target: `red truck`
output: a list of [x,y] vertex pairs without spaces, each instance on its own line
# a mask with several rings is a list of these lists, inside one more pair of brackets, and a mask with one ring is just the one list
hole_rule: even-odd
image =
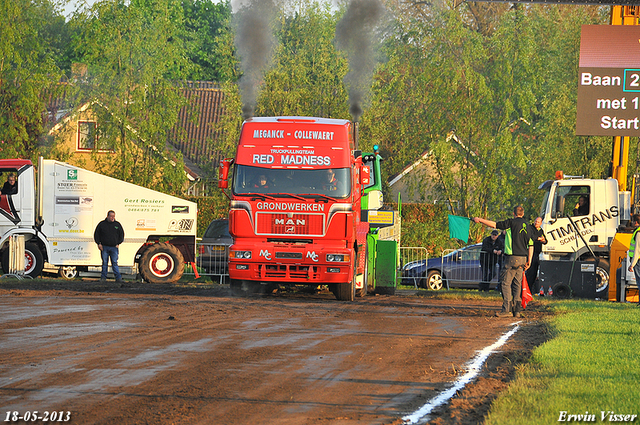
[[256,292],[281,284],[328,285],[338,300],[350,300],[367,293],[366,264],[366,244],[369,224],[361,219],[361,200],[365,187],[371,184],[370,167],[364,163],[371,160],[355,149],[354,127],[349,120],[303,117],[255,117],[243,122],[236,158],[221,161],[219,176],[219,187],[226,190],[229,186],[228,177],[234,163],[230,200],[229,229],[234,241],[229,252],[229,273],[231,288],[236,292]]

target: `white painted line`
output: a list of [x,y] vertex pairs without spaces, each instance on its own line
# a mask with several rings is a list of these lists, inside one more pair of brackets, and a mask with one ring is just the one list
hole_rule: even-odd
[[483,364],[492,353],[507,342],[507,340],[519,330],[520,321],[514,323],[514,328],[500,337],[495,343],[481,350],[475,358],[468,365],[466,373],[456,381],[452,387],[436,396],[415,412],[402,418],[405,424],[415,424],[424,419],[426,421],[425,417],[431,413],[435,408],[447,402],[455,395],[458,390],[462,389],[465,385],[473,380],[479,373]]

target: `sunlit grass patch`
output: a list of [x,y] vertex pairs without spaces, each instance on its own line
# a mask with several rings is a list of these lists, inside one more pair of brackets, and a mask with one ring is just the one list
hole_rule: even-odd
[[[612,411],[616,414],[640,414],[640,366],[640,308],[630,304],[582,300],[569,300],[550,303],[551,308],[559,313],[551,319],[549,324],[554,335],[553,339],[535,349],[528,364],[519,369],[517,377],[508,390],[494,402],[487,418],[487,424],[545,424],[556,422],[569,415],[582,415],[588,419],[595,415],[595,422],[609,422],[609,416],[602,421],[602,415]],[[637,416],[635,422],[640,422]]]
[[412,287],[399,286],[400,289],[412,289],[416,291],[416,295],[428,298],[439,299],[502,299],[501,295],[498,291],[481,292],[476,289],[453,289],[447,290],[445,289],[437,291],[422,289],[416,289]]

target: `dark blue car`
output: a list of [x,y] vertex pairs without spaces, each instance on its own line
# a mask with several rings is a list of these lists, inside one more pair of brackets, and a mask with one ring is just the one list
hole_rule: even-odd
[[[401,273],[403,285],[415,286],[433,290],[440,290],[445,286],[461,288],[472,288],[477,289],[481,278],[480,254],[481,244],[475,244],[451,252],[441,257],[430,258],[425,261],[421,260],[408,263],[403,266]],[[494,276],[491,287],[495,287],[498,280],[497,265],[494,265]]]

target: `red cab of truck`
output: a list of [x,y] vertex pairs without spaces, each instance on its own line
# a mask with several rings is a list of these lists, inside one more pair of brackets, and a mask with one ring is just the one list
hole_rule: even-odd
[[[368,184],[369,168],[363,165],[360,153],[354,150],[353,125],[347,120],[301,117],[260,117],[244,121],[235,160],[222,160],[220,168],[220,188],[230,188],[229,226],[234,242],[230,248],[229,275],[234,291],[256,291],[274,284],[301,284],[316,285],[327,284],[338,300],[352,300],[358,291],[362,291],[365,265],[365,246],[368,223],[361,221],[360,200],[364,184]],[[231,163],[234,163],[232,184],[228,185]]]

